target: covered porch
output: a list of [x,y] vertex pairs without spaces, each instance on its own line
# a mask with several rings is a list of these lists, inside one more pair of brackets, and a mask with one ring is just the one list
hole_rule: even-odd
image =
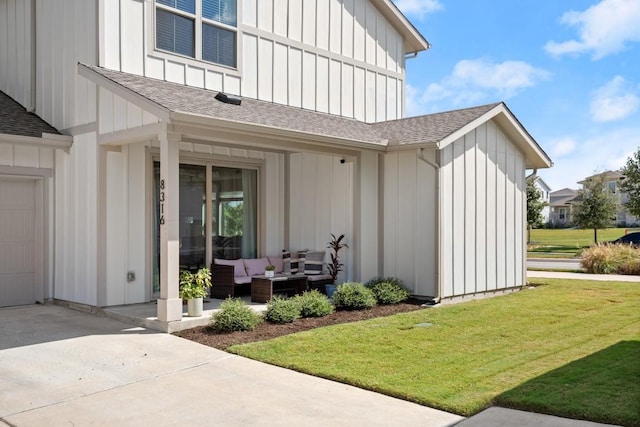
[[[378,230],[378,155],[385,151],[385,142],[378,139],[364,123],[310,111],[247,99],[229,102],[215,97],[215,92],[79,64],[79,73],[99,85],[98,144],[99,204],[104,220],[100,223],[98,252],[107,255],[98,275],[98,306],[124,314],[136,308],[155,330],[180,330],[198,321],[206,323],[210,311],[200,321],[183,317],[183,306],[178,294],[178,276],[182,268],[208,267],[221,252],[229,257],[259,257],[281,254],[283,250],[325,250],[331,233],[348,235],[350,249],[344,256],[345,270],[339,280],[356,280],[379,275]],[[218,217],[221,193],[215,193],[215,177],[220,168],[255,172],[252,230],[245,229],[231,252],[221,245],[221,231]],[[184,214],[188,200],[182,180],[187,169],[202,169],[204,178],[192,205],[192,214]],[[185,263],[185,253],[190,250],[199,259]],[[209,302],[209,310],[214,310],[219,301]],[[128,194],[124,197],[117,191],[123,189]],[[122,228],[127,228],[128,234],[120,235]],[[256,236],[249,242],[247,235],[252,233]],[[120,108],[127,113],[118,117]]]

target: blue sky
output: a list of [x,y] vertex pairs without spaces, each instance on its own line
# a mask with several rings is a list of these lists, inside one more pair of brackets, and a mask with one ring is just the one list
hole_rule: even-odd
[[640,147],[640,0],[549,0],[527,1],[501,0],[395,0],[396,4],[431,44],[432,48],[407,61],[407,115],[411,116],[504,101],[555,163],[553,168],[538,171],[539,175],[555,190],[567,187],[578,188],[577,181],[596,172],[620,168],[629,156]]

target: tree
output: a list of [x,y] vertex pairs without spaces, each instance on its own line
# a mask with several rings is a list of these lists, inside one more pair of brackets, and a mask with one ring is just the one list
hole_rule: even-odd
[[542,198],[542,193],[535,184],[535,176],[527,179],[527,213],[528,235],[527,239],[529,244],[531,241],[531,229],[536,228],[541,226],[543,222],[542,211],[546,205]]
[[624,204],[629,213],[637,217],[640,217],[640,147],[638,150],[628,158],[625,166],[621,169],[621,173],[625,176],[623,180],[621,180],[620,185],[621,190],[628,195],[628,201]]
[[615,196],[605,184],[605,174],[599,174],[589,179],[585,184],[584,188],[579,191],[574,203],[572,213],[575,225],[583,229],[593,229],[594,233],[594,242],[598,244],[597,237],[597,230],[611,225],[612,218],[615,218],[617,209],[617,200]]

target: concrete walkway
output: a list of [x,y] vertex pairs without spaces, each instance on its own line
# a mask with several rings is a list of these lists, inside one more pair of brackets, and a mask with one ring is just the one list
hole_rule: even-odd
[[527,271],[527,279],[536,278],[556,278],[561,279],[582,280],[605,281],[634,282],[640,282],[640,276],[622,275],[591,274],[583,273],[559,272],[557,271]]
[[107,318],[75,311],[56,305],[40,305],[0,309],[0,425],[21,426],[172,426],[176,425],[269,426],[450,426],[464,419],[459,416],[342,384],[298,373],[236,356],[164,333],[154,332]]

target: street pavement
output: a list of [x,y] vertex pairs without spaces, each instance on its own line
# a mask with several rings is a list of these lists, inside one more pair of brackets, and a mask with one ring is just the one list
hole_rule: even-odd
[[580,259],[561,258],[527,258],[527,269],[561,270],[580,270],[581,268]]

